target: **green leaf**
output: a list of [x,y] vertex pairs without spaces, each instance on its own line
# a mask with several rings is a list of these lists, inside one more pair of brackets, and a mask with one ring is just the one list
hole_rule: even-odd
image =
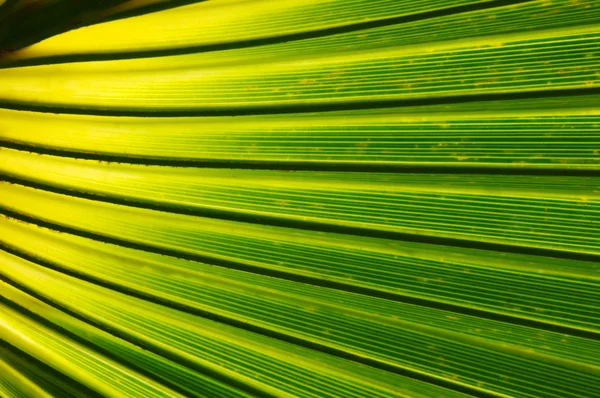
[[[0,395],[10,397],[357,397],[496,397],[591,398],[600,390],[600,99],[597,86],[600,75],[600,2],[584,0],[440,0],[420,2],[393,0],[213,0],[202,2],[138,1],[80,4],[62,0],[21,8],[29,2],[6,2],[1,8],[0,46],[19,50],[0,54],[0,330]],[[18,46],[63,30],[85,8],[85,23],[102,22],[52,36],[23,49]]]

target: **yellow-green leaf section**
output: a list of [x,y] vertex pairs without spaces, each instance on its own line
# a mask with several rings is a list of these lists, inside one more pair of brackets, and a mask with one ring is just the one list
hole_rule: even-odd
[[[438,0],[417,2],[401,0],[244,0],[170,1],[142,0],[93,4],[83,20],[87,26],[52,36],[27,47],[0,52],[0,397],[313,397],[370,397],[595,398],[600,390],[600,5],[594,0]],[[0,3],[3,31],[19,32],[47,8],[66,12],[50,14],[44,21],[57,32],[67,30],[80,10],[66,2],[8,1]],[[33,19],[11,22],[11,15],[26,15]]]

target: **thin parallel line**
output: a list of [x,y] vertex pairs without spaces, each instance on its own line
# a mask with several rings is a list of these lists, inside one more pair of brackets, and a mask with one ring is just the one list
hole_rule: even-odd
[[[393,164],[380,164],[376,161],[368,160],[359,161],[354,164],[337,160],[333,161],[313,160],[305,161],[283,160],[279,161],[267,160],[235,160],[198,158],[200,159],[186,158],[151,157],[140,155],[98,153],[55,148],[39,145],[18,143],[8,139],[0,138],[0,147],[23,151],[38,154],[111,163],[119,163],[135,165],[182,167],[187,168],[240,169],[271,170],[310,171],[376,172],[383,173],[460,174],[529,175],[568,176],[600,176],[600,164],[590,164],[590,169],[568,168],[556,168],[549,164],[534,168],[520,167],[507,167],[506,163],[488,164],[484,167],[466,166],[460,164],[439,166],[434,164],[411,165],[403,164],[399,160]],[[449,158],[445,154],[442,159]]]
[[91,108],[93,107],[74,107],[39,105],[33,105],[29,102],[17,101],[0,101],[0,108],[21,111],[77,115],[158,117],[191,116],[214,116],[271,115],[294,113],[328,112],[397,107],[409,107],[429,105],[438,105],[493,101],[558,97],[568,98],[593,94],[600,94],[600,87],[561,89],[544,89],[539,87],[535,90],[501,93],[487,93],[464,95],[448,95],[441,97],[392,99],[386,100],[365,100],[329,103],[315,101],[308,104],[290,104],[282,103],[277,105],[267,106],[256,105],[232,108],[215,107],[211,108],[206,107],[175,110],[164,108],[154,108],[134,110]]

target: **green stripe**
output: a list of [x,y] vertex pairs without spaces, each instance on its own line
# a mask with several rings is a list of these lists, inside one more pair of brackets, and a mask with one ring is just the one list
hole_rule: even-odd
[[[395,48],[365,52],[351,52],[333,56],[316,55],[309,58],[280,58],[257,69],[256,64],[202,68],[168,69],[162,58],[113,62],[122,71],[113,71],[110,63],[94,62],[87,64],[46,65],[0,70],[0,83],[4,88],[0,95],[0,101],[17,104],[71,107],[77,109],[98,109],[140,111],[165,111],[190,110],[212,112],[225,109],[243,111],[252,107],[275,108],[285,106],[329,106],[349,104],[357,102],[451,98],[465,95],[484,94],[530,93],[561,89],[587,89],[597,85],[600,63],[594,55],[600,44],[598,25],[560,29],[422,46],[410,49]],[[102,71],[86,73],[86,67],[97,65],[102,67]]]
[[316,168],[332,166],[357,167],[464,167],[477,171],[482,169],[509,168],[519,170],[577,169],[596,170],[600,168],[600,138],[599,134],[600,110],[592,105],[600,102],[600,96],[566,97],[565,98],[466,103],[454,105],[399,108],[365,111],[230,117],[213,117],[145,118],[67,115],[0,110],[0,138],[7,146],[11,143],[51,149],[112,156],[134,162],[151,162],[157,160],[188,162],[226,162],[234,166],[236,162],[270,162],[276,165],[299,165],[305,168]]

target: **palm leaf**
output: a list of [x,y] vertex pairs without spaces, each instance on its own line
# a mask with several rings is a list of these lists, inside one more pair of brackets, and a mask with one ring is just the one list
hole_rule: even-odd
[[0,2],[0,88],[0,182],[1,296],[0,395],[10,397],[178,397],[595,397],[600,389],[600,92],[600,4],[594,1],[360,0],[211,0],[202,2],[132,1],[89,4],[66,1],[12,1]]

